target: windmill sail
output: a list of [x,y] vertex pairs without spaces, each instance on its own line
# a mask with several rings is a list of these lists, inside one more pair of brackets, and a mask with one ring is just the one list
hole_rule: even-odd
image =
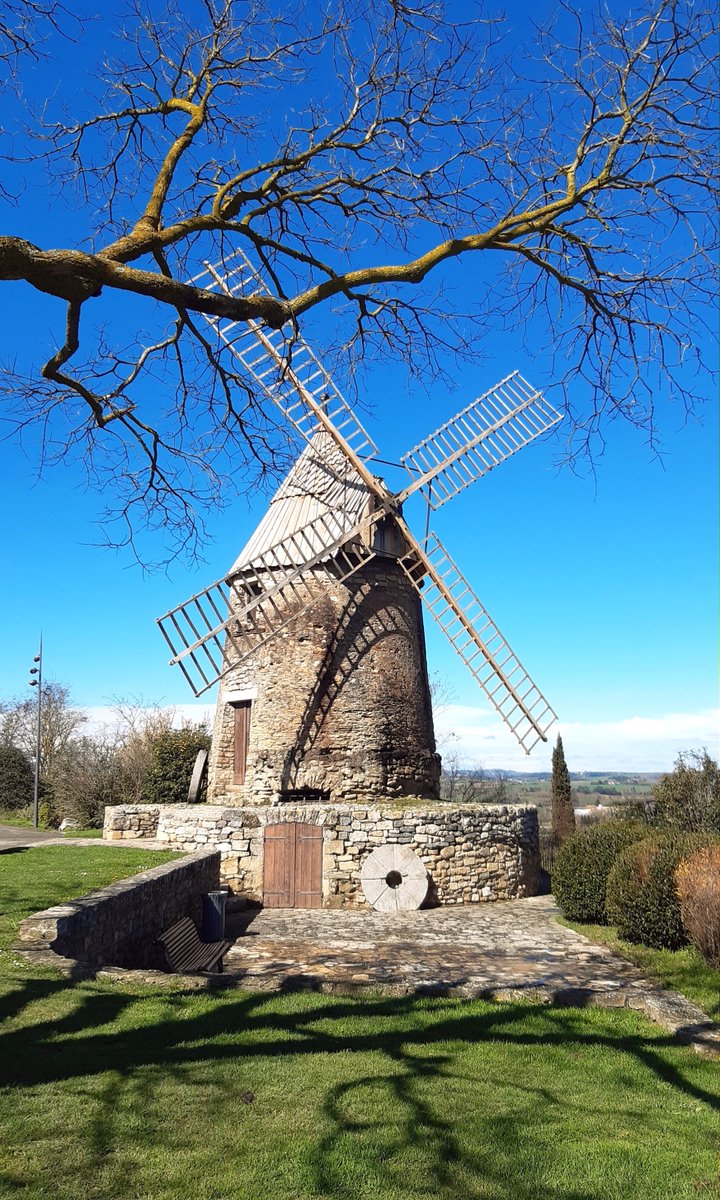
[[[157,622],[196,695],[202,694],[233,667],[253,653],[313,605],[317,598],[314,575],[318,569],[344,581],[380,553],[395,558],[438,624],[527,753],[548,734],[556,715],[434,533],[420,547],[400,515],[402,502],[417,490],[424,490],[432,508],[440,506],[560,421],[562,416],[517,372],[513,372],[400,459],[412,478],[406,489],[394,496],[364,461],[377,455],[378,449],[306,342],[291,325],[270,331],[257,321],[236,322],[206,316],[230,352],[308,444],[297,465],[307,456],[311,469],[293,492],[292,473],[274,499],[286,507],[272,507],[227,577],[167,613]],[[265,285],[241,251],[218,267],[209,265],[193,282],[231,294],[269,294]]]
[[[266,551],[283,542],[293,533],[302,530],[310,531],[318,517],[320,521],[314,540],[321,551],[327,536],[328,522],[340,532],[357,525],[377,507],[373,494],[328,433],[322,430],[315,433],[272,498],[266,514],[230,569],[229,575],[233,576]],[[287,565],[296,566],[296,559],[290,558]]]
[[363,537],[367,533],[368,520],[347,530],[339,513],[336,518],[316,518],[310,526],[296,532],[249,563],[239,575],[219,580],[160,617],[158,624],[173,654],[171,665],[179,664],[196,697],[203,694],[227,672],[309,608],[318,598],[312,586],[312,569],[322,563],[324,572],[331,572],[339,582],[347,579],[376,554]]
[[[359,459],[377,455],[378,449],[334,382],[303,337],[289,324],[278,330],[267,329],[258,321],[236,322],[214,317],[205,317],[221,339],[251,377],[305,440],[310,440],[318,428],[318,408],[326,416],[326,428],[334,430]],[[240,292],[246,295],[270,294],[264,282],[241,251],[237,251],[222,268],[206,264],[206,271],[192,280],[209,290],[221,290],[229,294]]]
[[548,730],[557,719],[556,714],[520,662],[472,589],[435,535],[431,533],[424,551],[414,540],[406,527],[402,530],[413,548],[399,561],[407,576],[415,585],[428,609],[527,754],[541,740],[545,741]]
[[523,447],[538,437],[560,421],[562,416],[516,370],[402,457],[400,461],[415,478],[399,495],[400,502],[419,489],[427,489],[427,497],[431,507],[436,509]]
[[317,597],[310,583],[312,569],[320,563],[339,580],[345,580],[373,556],[373,529],[382,516],[371,493],[327,432],[318,430],[274,495],[267,513],[226,576],[165,614],[157,621],[173,653],[172,664],[179,664],[196,695],[202,694],[226,673],[308,608]]

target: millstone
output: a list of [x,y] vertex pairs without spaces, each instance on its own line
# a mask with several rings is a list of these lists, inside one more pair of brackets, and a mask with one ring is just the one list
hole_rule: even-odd
[[369,854],[361,869],[361,884],[366,899],[375,910],[383,912],[409,911],[418,909],[426,898],[428,887],[428,876],[425,866],[415,852],[408,845],[387,844],[377,848]]

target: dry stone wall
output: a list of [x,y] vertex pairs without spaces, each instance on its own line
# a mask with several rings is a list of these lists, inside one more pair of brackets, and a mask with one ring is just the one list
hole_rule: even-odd
[[128,805],[120,806],[106,809],[104,825],[103,838],[107,840],[122,840],[144,838],[155,838],[157,830],[161,805]]
[[189,916],[199,923],[201,912],[201,895],[219,887],[221,855],[217,850],[204,849],[177,861],[158,866],[80,898],[39,912],[21,922],[18,935],[18,948],[45,954],[49,951],[64,958],[100,966],[107,964],[123,967],[164,968],[164,957],[154,942],[161,933],[183,917]]
[[247,902],[262,903],[264,826],[282,822],[305,822],[323,827],[323,907],[368,907],[360,883],[362,862],[372,850],[385,843],[408,845],[418,854],[430,876],[429,903],[451,905],[536,895],[539,887],[539,844],[537,812],[533,806],[447,805],[436,803],[401,809],[393,805],[382,806],[285,804],[281,806],[233,808],[215,805],[139,806],[106,809],[105,837],[136,837],[145,822],[152,836],[170,848],[191,850],[212,846],[221,852],[221,881]]

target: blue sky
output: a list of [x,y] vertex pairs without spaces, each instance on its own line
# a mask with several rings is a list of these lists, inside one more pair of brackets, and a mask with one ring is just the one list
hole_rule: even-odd
[[[590,475],[561,467],[564,426],[544,442],[528,447],[434,515],[432,524],[521,659],[559,713],[570,769],[666,769],[680,748],[717,745],[718,425],[716,397],[709,391],[699,419],[686,421],[658,395],[659,456],[642,434],[619,422],[606,426],[606,448]],[[24,692],[40,629],[44,635],[47,673],[70,686],[73,700],[102,717],[115,698],[138,697],[182,707],[193,699],[180,673],[167,667],[167,652],[154,618],[225,572],[263,513],[268,496],[257,496],[211,518],[205,564],[194,571],[178,560],[164,573],[148,575],[134,564],[130,552],[98,549],[103,498],[85,489],[78,465],[55,464],[39,474],[39,432],[29,429],[20,445],[16,436],[0,440],[0,469],[5,499],[3,587],[0,591],[0,698]],[[484,362],[458,372],[455,389],[408,387],[404,372],[367,362],[361,378],[364,419],[384,458],[394,459],[515,367],[539,387],[550,383],[545,330],[537,328],[529,337],[509,333],[482,347]],[[547,769],[550,750],[539,747],[529,760],[517,753],[513,740],[494,719],[477,688],[439,632],[427,628],[430,669],[443,683],[447,698],[437,718],[445,748],[455,748],[464,761],[516,768]],[[4,349],[26,361],[50,342],[62,318],[62,305],[19,285],[4,284]],[[78,217],[40,191],[18,209],[0,204],[3,232],[18,232],[43,244],[71,236]],[[423,529],[424,512],[407,508],[417,531]],[[707,340],[697,347],[708,360],[714,352]],[[312,342],[322,351],[320,321]],[[157,531],[157,555],[163,552],[163,534]]]

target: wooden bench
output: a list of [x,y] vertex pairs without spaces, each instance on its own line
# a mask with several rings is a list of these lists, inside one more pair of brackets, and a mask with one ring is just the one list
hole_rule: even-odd
[[190,917],[185,917],[159,936],[158,941],[163,947],[169,967],[174,973],[189,973],[211,971],[215,966],[221,974],[223,970],[222,959],[232,943],[228,941],[222,941],[207,943],[201,941],[194,922]]

